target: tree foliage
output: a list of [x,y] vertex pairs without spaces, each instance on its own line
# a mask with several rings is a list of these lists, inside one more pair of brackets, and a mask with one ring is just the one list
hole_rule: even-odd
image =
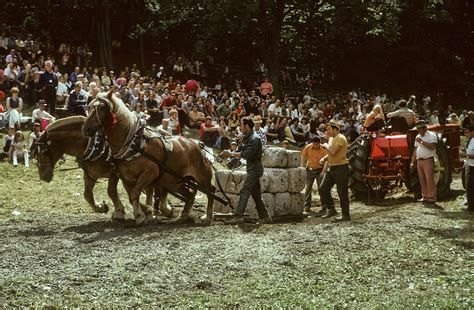
[[[427,88],[437,91],[444,91],[448,88],[458,91],[465,91],[472,87],[474,19],[473,2],[466,0],[233,0],[192,0],[172,1],[152,0],[146,1],[48,0],[40,3],[26,0],[20,0],[13,2],[6,2],[0,16],[3,23],[13,31],[26,31],[41,35],[54,46],[65,40],[85,40],[94,41],[92,45],[101,56],[101,62],[111,64],[112,52],[106,48],[113,39],[131,43],[135,48],[138,41],[143,56],[157,51],[164,56],[173,52],[202,60],[211,55],[218,64],[226,62],[250,71],[257,57],[265,63],[273,80],[277,79],[280,69],[296,70],[302,74],[311,74],[324,83],[355,84],[377,88],[384,88],[395,85],[402,90]],[[143,63],[147,64],[147,57],[142,56]],[[18,11],[24,12],[19,19]]]

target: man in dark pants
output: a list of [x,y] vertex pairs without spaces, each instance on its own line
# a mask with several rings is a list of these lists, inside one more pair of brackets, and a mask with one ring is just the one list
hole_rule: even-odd
[[254,125],[253,120],[249,117],[244,117],[241,121],[240,129],[244,136],[242,143],[237,152],[223,151],[223,157],[242,158],[246,160],[247,175],[242,189],[240,192],[239,203],[233,219],[227,221],[227,224],[240,224],[244,223],[244,219],[243,215],[247,205],[248,200],[251,195],[255,202],[257,211],[262,223],[271,223],[271,219],[261,197],[261,189],[259,180],[264,171],[261,159],[262,155],[262,142],[259,136],[253,129]]
[[[320,162],[323,157],[327,155],[327,151],[321,147],[321,141],[319,136],[314,136],[311,143],[306,146],[301,153],[301,166],[306,168],[306,178],[305,201],[305,212],[309,214],[312,203],[312,190],[315,179],[318,186],[318,193],[319,193],[321,182],[321,174],[323,167]],[[324,215],[322,211],[317,215]]]
[[335,183],[336,185],[342,211],[342,218],[338,218],[337,221],[350,221],[348,186],[348,176],[349,170],[348,161],[346,156],[347,150],[347,141],[344,135],[340,134],[340,125],[332,119],[327,126],[327,132],[330,136],[329,143],[322,145],[328,152],[328,155],[321,159],[321,165],[327,160],[329,167],[323,178],[320,190],[321,201],[323,209],[323,211],[327,210],[327,214],[322,217],[327,218],[337,215],[335,208],[333,199],[331,195],[331,190]]
[[57,77],[53,71],[53,66],[52,62],[48,60],[44,63],[45,70],[40,76],[39,82],[39,86],[41,90],[41,97],[45,100],[49,110],[48,112],[53,115],[57,114],[55,110],[56,106],[56,90],[58,83]]
[[474,212],[474,125],[470,125],[465,127],[465,134],[468,139],[466,150],[466,161],[465,165],[466,177],[466,188],[467,202],[468,206],[467,211]]

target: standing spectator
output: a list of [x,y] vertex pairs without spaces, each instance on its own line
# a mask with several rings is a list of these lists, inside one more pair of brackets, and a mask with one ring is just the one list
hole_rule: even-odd
[[465,129],[465,133],[468,140],[466,150],[466,160],[465,164],[466,178],[466,188],[467,202],[468,206],[467,211],[474,212],[474,124],[466,127]]
[[14,138],[10,146],[12,157],[13,166],[18,166],[18,160],[20,159],[24,159],[24,161],[25,167],[29,167],[29,155],[27,150],[26,147],[23,134],[21,131],[16,131],[18,132],[15,132]]
[[[309,213],[312,203],[312,190],[315,179],[316,180],[319,193],[321,181],[321,174],[323,167],[320,162],[322,158],[323,158],[327,155],[327,151],[321,147],[320,143],[321,141],[320,137],[314,136],[311,143],[306,146],[301,153],[301,166],[306,168],[306,179],[305,200],[304,204],[305,206],[305,212]],[[322,210],[317,214],[320,216],[324,215],[323,210]]]
[[244,158],[247,162],[246,168],[247,170],[247,176],[240,192],[238,207],[236,208],[234,218],[226,222],[229,224],[240,224],[244,223],[243,215],[247,206],[248,200],[251,195],[255,203],[258,214],[263,223],[271,223],[271,219],[261,197],[260,177],[262,176],[264,171],[261,159],[262,155],[262,145],[260,137],[253,131],[254,123],[250,117],[244,117],[240,127],[241,131],[244,136],[240,147],[238,150],[241,152],[228,152],[224,154],[233,158]]
[[327,124],[327,132],[329,136],[329,143],[322,146],[329,152],[320,162],[322,164],[327,161],[329,167],[323,177],[320,189],[322,208],[322,212],[328,211],[322,218],[329,218],[336,215],[337,211],[335,210],[334,201],[331,195],[331,190],[335,183],[336,185],[342,211],[342,218],[338,219],[338,221],[349,221],[350,218],[348,187],[348,178],[349,170],[348,161],[346,156],[347,150],[347,141],[344,135],[340,134],[340,126],[336,121],[332,120]]
[[435,203],[437,198],[437,193],[436,184],[434,178],[434,158],[436,154],[436,147],[438,139],[436,134],[428,130],[425,120],[419,120],[416,124],[418,134],[415,139],[415,151],[413,154],[412,160],[410,168],[414,169],[416,158],[416,165],[422,193],[422,198],[417,201],[427,203]]
[[44,63],[45,70],[40,76],[39,83],[40,85],[42,97],[46,102],[48,106],[49,111],[50,115],[55,113],[56,103],[56,89],[58,84],[58,80],[56,74],[52,70],[52,66],[53,66],[52,62],[49,60]]

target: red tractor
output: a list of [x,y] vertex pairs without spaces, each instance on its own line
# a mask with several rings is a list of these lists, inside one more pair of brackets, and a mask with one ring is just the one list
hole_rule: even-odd
[[[383,199],[391,189],[405,185],[410,191],[415,192],[415,197],[420,197],[420,186],[416,169],[410,171],[411,156],[414,150],[414,143],[417,133],[416,129],[411,129],[405,134],[394,132],[387,134],[375,132],[363,134],[352,143],[348,150],[348,156],[350,168],[349,186],[354,196],[358,199],[370,201],[375,198],[377,202]],[[437,184],[438,199],[446,198],[450,192],[450,184],[452,180],[452,172],[461,169],[463,164],[459,157],[460,137],[460,129],[458,125],[450,124],[446,125],[429,125],[428,129],[436,133],[438,137],[435,160],[435,180]]]

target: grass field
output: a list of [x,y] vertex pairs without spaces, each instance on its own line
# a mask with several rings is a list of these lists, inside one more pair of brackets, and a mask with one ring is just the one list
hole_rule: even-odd
[[[417,204],[406,192],[399,192],[384,202],[383,206],[368,206],[358,202],[351,202],[353,222],[338,223],[311,217],[299,222],[286,222],[260,226],[251,224],[228,226],[216,221],[209,228],[198,224],[178,225],[162,219],[141,227],[135,227],[131,214],[131,206],[126,209],[128,218],[125,223],[110,222],[110,214],[94,214],[82,197],[82,174],[80,170],[57,172],[52,182],[48,184],[40,181],[35,167],[28,169],[3,162],[0,166],[0,256],[0,307],[26,306],[87,307],[201,307],[352,308],[473,308],[474,303],[472,299],[474,282],[473,250],[474,246],[473,215],[463,211],[464,197],[458,174],[452,184],[453,196],[450,200],[439,203],[439,208],[430,208]],[[105,191],[106,183],[98,183],[96,190],[97,200],[109,201]],[[69,157],[63,167],[74,167],[74,160]],[[202,215],[201,206],[192,211],[196,218]],[[122,201],[127,201],[126,196],[120,184]]]

